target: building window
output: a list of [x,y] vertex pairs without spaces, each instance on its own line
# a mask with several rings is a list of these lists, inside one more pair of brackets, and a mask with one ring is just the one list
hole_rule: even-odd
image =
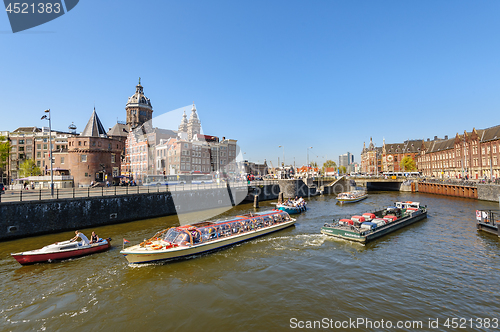
[[37,152],[37,157],[38,159],[41,158],[41,152]]
[[16,145],[17,144],[17,140],[11,140],[11,145]]
[[64,164],[65,162],[65,158],[63,157],[61,157],[61,162],[59,163]]
[[111,163],[115,163],[116,158],[115,154],[111,154]]
[[44,150],[47,150],[47,144],[44,144],[43,147]]
[[78,146],[81,146],[81,141],[78,141]]
[[88,177],[89,176],[88,173],[85,173],[85,177]]
[[24,144],[24,140],[22,138],[20,141],[19,139],[19,144]]
[[87,155],[86,154],[82,154],[81,157],[81,162],[87,162]]
[[41,164],[40,161],[37,161],[36,165],[37,163],[37,167],[40,167]]

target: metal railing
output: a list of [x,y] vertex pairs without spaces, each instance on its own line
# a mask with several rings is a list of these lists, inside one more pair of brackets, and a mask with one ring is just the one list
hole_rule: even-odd
[[[91,188],[92,187],[80,188],[70,188],[54,189],[54,195],[52,198],[50,189],[6,190],[4,194],[0,195],[0,203],[17,202],[35,201],[57,199],[67,199],[110,196],[143,194],[154,193],[161,193],[185,191],[191,191],[211,189],[220,189],[228,187],[226,183],[222,182],[223,183],[193,184],[163,185],[149,186],[111,186],[109,187],[103,186]],[[237,189],[248,188],[249,184],[241,181],[239,182],[230,182],[228,186],[232,189]],[[256,181],[259,186],[264,181]]]

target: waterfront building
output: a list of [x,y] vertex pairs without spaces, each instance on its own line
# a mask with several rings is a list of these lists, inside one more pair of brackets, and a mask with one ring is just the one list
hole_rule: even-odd
[[[10,143],[9,161],[7,171],[7,180],[10,184],[14,180],[19,178],[19,168],[22,162],[29,159],[34,160],[37,167],[46,175],[50,174],[50,164],[48,163],[50,151],[50,144],[52,144],[53,153],[67,150],[69,137],[76,136],[76,133],[70,133],[53,130],[49,136],[49,128],[45,127],[41,128],[35,127],[20,127],[12,132],[8,133],[7,137]],[[52,141],[48,142],[51,135]]]
[[155,159],[156,170],[155,174],[168,174],[166,175],[199,173],[204,174],[214,173],[223,176],[229,176],[238,173],[238,166],[235,160],[238,153],[236,140],[226,139],[224,136],[221,141],[217,136],[201,134],[201,123],[197,114],[196,106],[193,104],[189,121],[185,112],[184,113],[175,138],[174,137],[160,141],[156,146],[155,151]]
[[410,171],[405,169],[400,165],[403,158],[408,156],[415,160],[415,164],[416,162],[417,156],[420,152],[422,143],[423,140],[407,140],[402,143],[398,143],[386,144],[385,139],[382,148],[382,172],[401,172]]
[[423,175],[427,176],[443,178],[456,178],[467,177],[473,179],[489,179],[493,178],[498,179],[500,175],[500,125],[479,130],[474,129],[470,132],[465,131],[462,135],[457,133],[454,138],[449,139],[446,135],[444,139],[439,139],[435,136],[433,140],[428,139],[422,143],[421,152],[417,157],[417,163],[418,169]]
[[361,155],[361,172],[363,173],[376,175],[382,172],[382,147],[377,147],[373,144],[372,137],[370,137],[370,142],[368,148],[366,146],[364,142],[363,149]]
[[135,179],[137,181],[142,181],[145,176],[155,174],[156,156],[156,148],[160,143],[176,136],[176,132],[171,130],[151,127],[151,120],[137,128],[130,131],[125,142],[125,148],[126,154],[122,171],[122,175]]
[[242,172],[246,174],[258,175],[262,176],[266,175],[270,173],[269,171],[270,171],[266,160],[264,160],[264,163],[260,164],[248,161],[249,160],[244,160],[241,164],[242,168]]
[[[53,154],[53,167],[55,175],[72,175],[75,186],[88,186],[92,183],[105,182],[118,182],[118,176],[120,175],[121,161],[121,156],[123,149],[123,143],[120,139],[108,137],[102,124],[94,108],[94,110],[85,128],[79,135],[74,135],[68,138],[68,144],[66,149],[55,150]],[[48,158],[45,163],[48,164]],[[48,168],[50,174],[50,165]]]

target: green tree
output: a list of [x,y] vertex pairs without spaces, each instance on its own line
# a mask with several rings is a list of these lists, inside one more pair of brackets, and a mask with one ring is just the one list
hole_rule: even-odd
[[37,167],[35,161],[31,159],[26,159],[28,160],[23,161],[20,165],[19,173],[20,177],[37,176],[41,174],[41,171],[39,167]]
[[315,168],[319,167],[318,166],[317,162],[310,162],[311,167]]
[[7,165],[9,156],[10,148],[10,142],[4,136],[0,136],[0,176],[7,169]]
[[401,170],[405,170],[403,171],[408,172],[414,171],[416,170],[416,166],[415,161],[411,156],[406,156],[401,160],[400,164]]
[[339,173],[341,174],[345,174],[346,172],[346,168],[345,166],[341,166],[337,169],[339,169]]
[[337,166],[335,162],[331,160],[328,160],[323,164],[323,168],[334,168],[334,170],[337,170]]

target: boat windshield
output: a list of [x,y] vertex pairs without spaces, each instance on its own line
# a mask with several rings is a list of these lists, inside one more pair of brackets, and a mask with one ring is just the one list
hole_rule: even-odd
[[179,231],[178,231],[174,228],[170,228],[164,236],[163,239],[165,241],[173,243],[175,239],[180,233]]
[[164,240],[173,244],[182,244],[185,242],[191,242],[190,235],[187,231],[183,230],[179,230],[175,228],[171,228],[164,236]]

